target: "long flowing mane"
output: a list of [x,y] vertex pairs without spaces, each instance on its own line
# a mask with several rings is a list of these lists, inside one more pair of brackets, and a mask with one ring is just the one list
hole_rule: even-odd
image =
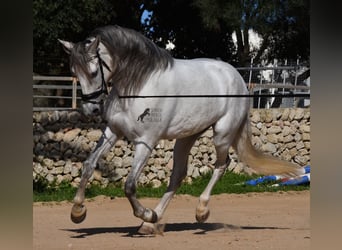
[[105,26],[94,30],[90,35],[100,37],[100,41],[105,45],[113,60],[112,71],[112,83],[120,95],[136,94],[143,86],[150,74],[158,70],[166,70],[169,66],[173,67],[173,59],[167,50],[161,48],[156,45],[150,40],[136,31],[118,26]]

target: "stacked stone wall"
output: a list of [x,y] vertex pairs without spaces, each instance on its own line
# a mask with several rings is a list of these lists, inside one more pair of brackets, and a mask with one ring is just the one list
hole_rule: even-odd
[[[99,118],[90,120],[77,112],[56,111],[52,112],[33,112],[33,180],[45,179],[49,182],[58,184],[66,180],[76,186],[79,182],[84,161],[95,147],[101,135],[101,130],[106,126]],[[250,113],[252,140],[253,145],[265,153],[274,155],[282,159],[296,163],[302,166],[310,164],[310,109],[286,109],[253,109]],[[134,152],[134,145],[123,138],[118,141],[110,151],[99,160],[98,165],[89,183],[106,186],[110,183],[124,183],[130,170]],[[175,140],[160,140],[158,144],[154,149],[138,182],[143,185],[148,184],[158,188],[163,182],[168,182],[172,171],[173,162],[172,157]],[[213,132],[210,128],[196,141],[190,152],[186,181],[190,183],[193,179],[212,171],[216,158],[215,150],[212,139]],[[239,161],[233,149],[228,152],[232,160],[229,166],[229,171],[251,173],[254,172]]]

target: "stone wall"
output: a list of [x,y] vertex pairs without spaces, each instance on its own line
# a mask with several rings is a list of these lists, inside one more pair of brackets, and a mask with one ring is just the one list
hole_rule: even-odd
[[[33,181],[43,178],[49,182],[58,184],[64,180],[68,181],[77,186],[79,182],[84,161],[95,146],[101,135],[101,130],[105,126],[100,119],[88,120],[78,112],[56,111],[52,112],[33,112]],[[295,162],[302,166],[310,164],[310,109],[254,109],[250,112],[252,136],[252,141],[255,146],[268,154],[272,154],[285,160]],[[110,182],[123,183],[129,173],[134,155],[134,146],[124,139],[118,141],[112,149],[100,160],[96,169],[90,180],[90,184],[98,184],[106,187]],[[161,140],[154,149],[139,179],[140,184],[149,184],[155,187],[160,186],[162,182],[168,182],[172,169],[172,161],[173,148],[175,140]],[[189,163],[186,180],[190,183],[193,179],[212,171],[216,158],[212,137],[213,132],[210,128],[195,143],[189,155]],[[251,169],[239,162],[233,150],[229,149],[229,154],[232,159],[229,170],[236,172],[252,173]]]

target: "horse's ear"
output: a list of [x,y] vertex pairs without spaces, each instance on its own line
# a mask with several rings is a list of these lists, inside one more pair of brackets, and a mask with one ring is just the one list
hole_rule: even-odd
[[67,52],[66,53],[70,54],[71,50],[73,49],[74,45],[72,42],[65,41],[60,39],[57,40],[63,45],[63,49]]
[[95,55],[97,51],[100,41],[100,37],[98,36],[96,36],[94,40],[93,40],[89,43],[86,45],[87,52],[91,54],[94,54]]

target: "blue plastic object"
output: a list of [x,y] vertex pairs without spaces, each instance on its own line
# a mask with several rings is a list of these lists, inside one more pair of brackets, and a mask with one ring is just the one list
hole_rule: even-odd
[[279,184],[279,185],[283,186],[290,185],[298,185],[305,184],[309,182],[310,182],[310,173],[307,174],[296,178],[290,179]]
[[291,178],[287,178],[283,176],[275,175],[266,176],[260,177],[256,179],[246,181],[244,184],[247,185],[255,186],[261,183],[267,182],[278,181],[284,180],[284,181],[278,184],[273,185],[275,186],[284,185],[299,185],[304,184],[310,182],[310,173],[311,169],[310,165],[308,165],[304,167],[303,166],[304,174],[297,177]]

